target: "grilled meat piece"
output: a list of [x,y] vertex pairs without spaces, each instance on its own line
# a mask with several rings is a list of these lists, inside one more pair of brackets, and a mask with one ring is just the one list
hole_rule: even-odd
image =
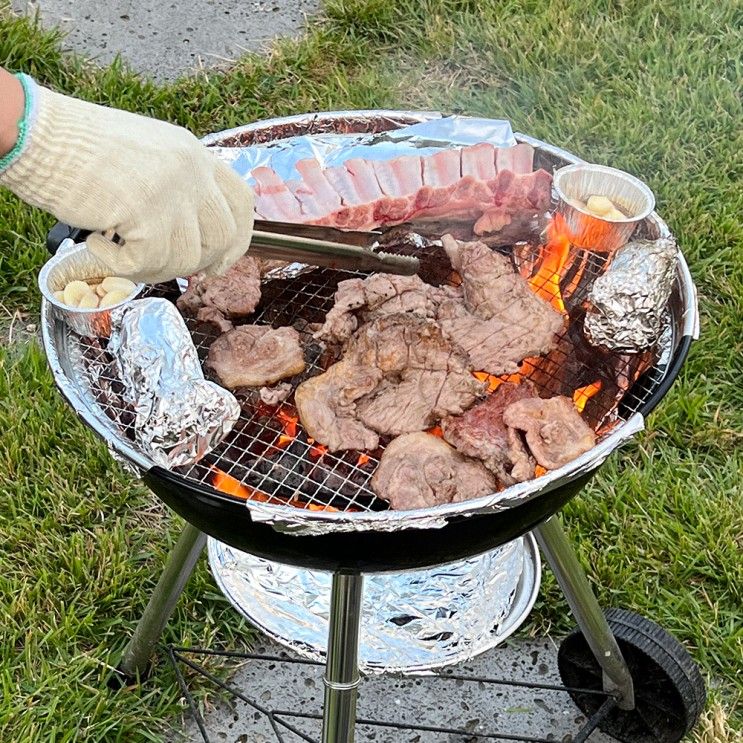
[[345,359],[328,368],[323,374],[310,378],[298,386],[295,393],[295,403],[301,421],[308,435],[325,446],[332,452],[343,449],[376,449],[379,443],[379,435],[355,418],[356,401],[376,388],[383,375],[378,369],[360,367]]
[[[330,368],[327,372],[300,385],[295,396],[302,423],[312,437],[332,450],[355,448],[375,448],[376,444],[359,446],[359,425],[364,430],[389,435],[418,431],[431,425],[443,415],[461,413],[472,404],[482,391],[484,385],[473,377],[466,356],[445,340],[434,322],[414,315],[397,313],[377,318],[362,326],[347,344],[342,361]],[[357,425],[350,428],[344,423],[343,431],[332,428],[347,419],[354,419]],[[369,385],[367,389],[361,389],[359,378]]]
[[507,486],[533,478],[535,462],[526,450],[520,437],[507,427],[503,420],[503,414],[506,407],[519,400],[537,397],[536,390],[527,380],[519,384],[503,383],[486,400],[471,408],[462,415],[444,418],[441,424],[445,440],[463,454],[483,461],[486,467],[495,474],[500,482]]
[[556,469],[569,462],[593,447],[596,440],[595,432],[584,422],[569,398],[560,396],[547,399],[536,398],[519,400],[506,407],[503,414],[503,419],[506,425],[524,432],[527,445],[539,464],[548,469]]
[[210,347],[207,364],[217,375],[223,385],[229,389],[245,386],[260,387],[300,373],[306,368],[298,333],[293,328],[285,327],[273,329],[268,326],[252,325],[243,325],[219,337]]
[[400,436],[392,441],[385,450],[372,480],[372,488],[379,497],[388,501],[394,510],[407,510],[428,507],[471,499],[494,492],[496,488],[495,478],[481,463],[468,459],[439,438],[423,432],[417,432]]
[[547,303],[532,292],[525,279],[515,272],[509,260],[480,242],[460,242],[447,235],[441,240],[454,268],[461,276],[465,303],[451,300],[442,303],[437,314],[437,321],[446,337],[457,343],[469,354],[475,368],[495,375],[516,372],[523,358],[547,353],[556,343],[556,334],[563,326],[563,317]]
[[282,382],[273,387],[262,387],[259,392],[260,398],[263,403],[270,406],[277,406],[288,398],[292,391],[292,385],[286,382]]
[[408,312],[423,317],[435,317],[438,304],[445,299],[458,294],[457,290],[451,287],[439,288],[428,285],[417,276],[400,276],[382,273],[373,275],[365,279],[351,279],[340,282],[335,295],[335,304],[328,313],[322,328],[314,336],[328,343],[337,343],[347,341],[360,324],[357,315],[365,321],[390,314]]
[[175,303],[182,314],[195,317],[206,322],[211,322],[219,328],[222,321],[246,317],[254,311],[261,298],[260,274],[260,266],[257,260],[247,255],[242,257],[223,274],[216,276],[195,276],[190,279],[188,288]]

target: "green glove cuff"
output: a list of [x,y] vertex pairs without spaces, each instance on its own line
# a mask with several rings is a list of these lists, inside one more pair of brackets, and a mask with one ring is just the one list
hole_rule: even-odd
[[9,167],[21,156],[27,145],[31,128],[36,117],[36,85],[32,78],[22,73],[15,75],[19,80],[24,90],[24,95],[25,99],[23,117],[18,123],[18,137],[15,145],[12,150],[0,159],[0,174]]

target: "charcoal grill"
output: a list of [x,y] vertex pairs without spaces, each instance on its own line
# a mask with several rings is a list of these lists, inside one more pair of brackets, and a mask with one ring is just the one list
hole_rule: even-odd
[[[284,564],[333,572],[323,741],[329,743],[353,740],[360,600],[364,573],[407,570],[443,564],[492,550],[533,530],[576,618],[596,668],[599,687],[612,695],[615,717],[636,710],[635,681],[555,514],[585,486],[607,455],[637,429],[673,384],[699,328],[694,284],[681,255],[659,355],[616,405],[611,395],[589,400],[585,415],[605,432],[594,449],[559,470],[474,501],[409,512],[390,512],[368,485],[380,453],[343,453],[318,455],[315,442],[288,429],[295,411],[285,403],[280,416],[247,399],[237,429],[216,450],[194,466],[167,470],[155,465],[134,445],[124,405],[117,400],[115,378],[100,339],[80,338],[54,317],[47,303],[41,304],[44,347],[57,385],[81,419],[104,440],[115,457],[130,466],[163,501],[188,521],[120,665],[127,678],[143,673],[173,607],[204,546],[207,534],[237,550]],[[225,147],[245,146],[298,134],[375,132],[435,118],[441,114],[386,111],[320,114],[261,122],[205,138],[206,145]],[[269,275],[264,286],[265,298],[253,322],[280,325],[321,320],[331,305],[336,283],[355,274],[327,269],[313,269]],[[582,161],[569,153],[523,134],[516,137],[536,147],[536,167],[555,168]],[[571,255],[571,264],[582,266],[583,276],[572,296],[573,307],[579,307],[591,278],[604,270],[603,258],[579,251]],[[699,677],[694,668],[684,674],[697,696],[683,710],[684,729],[690,727],[699,711]],[[666,224],[653,212],[640,228],[644,237],[655,238],[669,234]],[[50,234],[51,247],[67,246],[80,235],[59,224]],[[193,326],[194,342],[203,358],[212,339]],[[319,351],[312,360],[310,374],[328,365]],[[229,488],[215,488],[215,472],[231,478]],[[174,287],[152,287],[152,293],[175,298]],[[553,389],[549,375],[540,384],[551,395],[565,391]],[[612,717],[602,708],[603,721]],[[591,705],[576,697],[584,709]]]

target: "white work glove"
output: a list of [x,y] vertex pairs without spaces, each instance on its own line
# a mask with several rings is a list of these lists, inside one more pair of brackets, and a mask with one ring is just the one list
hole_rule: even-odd
[[[215,157],[187,130],[158,120],[92,104],[53,92],[24,77],[27,98],[25,140],[19,154],[0,175],[0,182],[26,202],[53,214],[56,218],[72,226],[94,231],[87,239],[88,250],[109,267],[112,275],[153,283],[200,273],[220,274],[249,249],[255,210],[252,190],[230,168]],[[115,244],[101,233],[117,233],[124,244]]]

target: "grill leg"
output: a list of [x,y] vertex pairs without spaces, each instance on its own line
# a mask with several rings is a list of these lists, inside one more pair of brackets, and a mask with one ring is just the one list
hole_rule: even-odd
[[118,669],[129,681],[145,674],[152,654],[183,590],[193,571],[206,543],[206,535],[190,524],[187,524],[169,555],[162,574],[129,643],[124,652]]
[[358,667],[358,644],[363,586],[363,575],[334,573],[332,582],[325,684],[322,743],[353,743],[356,715],[357,690],[360,678]]
[[574,616],[592,652],[603,671],[605,691],[619,694],[618,706],[623,709],[634,709],[634,694],[632,677],[625,661],[574,550],[556,515],[535,529],[536,538],[562,590]]

